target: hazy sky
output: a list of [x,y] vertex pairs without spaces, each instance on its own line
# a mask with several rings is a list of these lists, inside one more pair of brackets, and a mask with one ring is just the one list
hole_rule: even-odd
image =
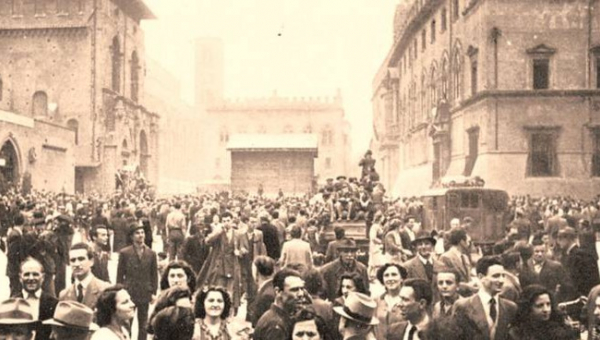
[[184,99],[193,104],[194,39],[198,37],[217,37],[223,40],[225,59],[225,96],[230,98],[241,97],[269,97],[276,89],[279,96],[302,97],[332,96],[341,88],[347,118],[352,126],[353,155],[361,154],[367,148],[372,134],[372,79],[392,44],[392,23],[395,7],[399,0],[144,0],[159,19],[144,22],[147,55],[164,66],[182,81]]

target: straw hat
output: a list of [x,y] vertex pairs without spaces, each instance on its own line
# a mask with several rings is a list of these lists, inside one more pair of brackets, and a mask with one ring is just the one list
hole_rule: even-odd
[[364,294],[355,292],[350,292],[344,302],[344,306],[337,306],[333,308],[336,313],[350,320],[367,325],[376,325],[380,322],[375,316],[375,312],[377,305],[375,301],[370,297]]
[[56,307],[53,319],[46,320],[42,322],[43,324],[84,330],[95,331],[99,329],[98,325],[92,322],[93,318],[93,311],[85,305],[74,301],[60,301]]

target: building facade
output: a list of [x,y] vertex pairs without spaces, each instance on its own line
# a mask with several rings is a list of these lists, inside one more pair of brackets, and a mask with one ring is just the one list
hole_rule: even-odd
[[600,188],[600,9],[597,0],[516,1],[464,0],[415,0],[399,4],[394,20],[394,42],[373,82],[374,151],[382,178],[396,195],[417,195],[447,176],[481,176],[488,186],[507,190],[510,194],[595,196]]
[[[158,175],[157,158],[159,117],[144,106],[144,79],[145,71],[144,38],[140,25],[141,20],[155,18],[141,0],[126,1],[102,0],[13,0],[0,2],[0,88],[1,92],[0,109],[34,120],[36,124],[58,127],[58,132],[51,133],[49,140],[72,134],[72,145],[67,146],[75,159],[69,163],[75,180],[65,183],[66,192],[109,192],[115,189],[115,172],[125,166],[137,166],[148,180],[155,181]],[[44,180],[33,179],[33,183],[42,183],[55,177],[57,172],[49,169]],[[17,168],[22,170],[27,168],[21,156]],[[13,145],[30,144],[13,138]],[[36,128],[32,134],[43,133]],[[25,150],[19,150],[17,154],[24,154]]]
[[[200,186],[206,189],[226,186],[231,183],[231,153],[227,149],[229,138],[237,134],[260,134],[277,136],[281,134],[311,134],[318,140],[318,157],[314,161],[314,173],[316,182],[324,182],[326,178],[341,175],[351,176],[357,173],[357,166],[349,163],[351,149],[350,126],[345,116],[342,97],[339,91],[335,96],[322,98],[290,98],[278,96],[276,92],[271,96],[266,98],[231,100],[222,97],[224,85],[222,69],[223,48],[218,40],[202,39],[197,41],[196,70],[217,69],[215,73],[196,72],[196,103],[201,105],[199,111],[203,118],[204,123],[201,159],[204,163],[200,170],[203,179]],[[212,67],[207,67],[203,63],[207,63]]]

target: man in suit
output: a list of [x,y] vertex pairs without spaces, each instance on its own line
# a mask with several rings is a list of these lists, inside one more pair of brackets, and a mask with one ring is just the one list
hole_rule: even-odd
[[248,301],[247,315],[246,320],[250,322],[254,327],[261,316],[269,309],[275,298],[272,281],[275,269],[275,261],[267,256],[259,256],[254,261],[253,273],[255,281],[259,289],[253,299]]
[[[597,262],[592,252],[589,248],[580,248],[577,243],[577,233],[575,229],[571,227],[566,227],[558,231],[557,237],[557,241],[560,247],[564,252],[561,258],[561,262],[563,266],[568,272],[574,287],[576,294],[574,297],[581,296],[587,296],[592,288],[600,282],[600,275]],[[592,235],[582,235],[589,238]]]
[[89,307],[94,311],[98,297],[110,284],[95,277],[91,271],[93,264],[93,251],[91,247],[85,243],[77,243],[70,248],[69,254],[70,264],[74,278],[73,284],[62,290],[59,295],[59,300],[63,301],[67,300],[76,301]]
[[439,293],[440,300],[434,304],[432,311],[432,318],[435,320],[450,317],[454,304],[459,298],[458,290],[460,275],[454,269],[440,268],[436,274],[436,288]]
[[499,296],[505,281],[505,270],[502,264],[498,258],[493,256],[484,256],[477,262],[476,269],[477,275],[481,283],[481,287],[477,293],[470,297],[456,301],[454,305],[453,316],[454,323],[460,328],[460,339],[479,340],[509,340],[508,327],[514,320],[517,308],[516,304]]
[[450,249],[441,255],[439,259],[443,266],[456,270],[460,276],[459,294],[463,296],[469,296],[477,291],[477,287],[471,278],[471,264],[468,256],[471,246],[471,241],[465,229],[461,227],[458,227],[451,230],[448,239],[450,245]]
[[340,254],[338,259],[325,265],[319,269],[323,276],[325,284],[325,290],[326,296],[329,301],[334,301],[337,297],[337,292],[341,277],[347,273],[356,273],[362,277],[368,291],[368,272],[366,266],[356,260],[358,249],[354,240],[346,238],[338,249]]
[[7,258],[6,275],[8,276],[11,296],[16,294],[21,291],[22,288],[20,282],[19,274],[20,270],[19,265],[26,257],[26,253],[23,238],[23,232],[24,216],[19,212],[13,219],[14,226],[9,231],[7,237]]
[[117,283],[125,286],[137,308],[138,330],[138,340],[146,340],[147,335],[146,326],[148,318],[148,311],[150,302],[154,300],[158,285],[157,260],[155,252],[144,243],[145,239],[145,234],[144,227],[137,223],[131,223],[129,235],[132,241],[132,245],[120,250],[117,271]]
[[[34,320],[42,321],[52,317],[58,302],[56,298],[42,290],[42,284],[44,277],[43,265],[36,259],[29,257],[22,262],[20,268],[20,282],[23,287],[21,291],[11,297],[18,298],[23,298],[29,303],[32,308],[32,315]],[[50,334],[52,330],[50,326],[38,324],[36,332],[36,339],[41,340],[45,340],[50,339]]]
[[97,225],[92,228],[90,235],[93,242],[91,246],[93,250],[94,256],[93,260],[92,273],[98,278],[103,281],[110,282],[109,274],[108,269],[109,254],[106,249],[107,249],[109,237],[108,234],[108,227],[104,225]]
[[546,258],[546,246],[542,239],[536,238],[532,240],[533,252],[532,258],[528,260],[523,271],[519,277],[522,288],[532,284],[539,284],[544,286],[550,291],[554,293],[558,302],[568,301],[578,297],[574,290],[570,277],[560,262],[554,261]]
[[401,321],[390,325],[388,333],[386,337],[389,340],[401,340],[405,339],[414,340],[418,339],[421,340],[431,339],[430,332],[431,320],[428,314],[428,310],[433,298],[433,294],[430,283],[424,279],[409,279],[404,282],[399,294],[400,300],[398,304],[402,315],[406,321]]
[[277,228],[270,223],[269,220],[268,214],[263,214],[260,218],[261,224],[257,229],[263,233],[263,240],[266,247],[267,255],[273,259],[278,260],[280,256],[280,245],[278,233]]
[[412,241],[412,247],[416,250],[417,256],[403,263],[402,266],[407,270],[408,278],[416,278],[425,280],[432,285],[434,281],[434,268],[436,269],[442,266],[442,263],[433,258],[433,248],[437,242],[427,231],[423,230],[416,234],[415,240]]
[[301,239],[302,231],[299,226],[294,225],[290,232],[292,239],[284,243],[282,249],[279,264],[281,267],[285,267],[291,264],[302,264],[307,269],[311,269],[313,266],[312,253],[311,248],[309,243]]
[[334,228],[335,240],[330,242],[327,246],[327,248],[325,256],[325,263],[328,263],[338,258],[338,247],[345,236],[345,231],[341,226],[340,228],[339,226]]

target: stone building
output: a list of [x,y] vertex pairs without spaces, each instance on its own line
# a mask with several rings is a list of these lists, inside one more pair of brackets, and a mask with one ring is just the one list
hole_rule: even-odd
[[[42,161],[39,166],[45,170],[32,173],[33,184],[41,184],[59,179],[67,192],[111,191],[115,189],[115,172],[125,166],[138,166],[147,179],[155,181],[157,177],[158,115],[148,110],[143,104],[145,65],[144,38],[139,21],[155,17],[141,0],[122,1],[108,0],[11,0],[0,2],[0,85],[1,91],[0,110],[8,111],[21,121],[33,121],[33,126],[27,135],[9,126],[7,131],[3,128],[0,133],[13,135],[10,140],[16,150],[19,171],[34,167],[30,161],[26,162],[23,156],[29,148],[36,148],[40,159],[49,150],[55,153],[63,152],[65,161],[55,158],[55,167],[46,167]],[[40,134],[48,132],[42,139]]]
[[318,157],[314,161],[314,181],[324,182],[326,178],[340,175],[358,176],[358,165],[349,163],[351,144],[349,136],[350,126],[345,116],[342,98],[339,92],[334,97],[320,98],[289,98],[278,96],[276,92],[270,97],[253,99],[231,100],[223,98],[224,89],[223,72],[223,48],[219,41],[203,39],[198,41],[196,48],[196,70],[212,70],[212,72],[196,72],[196,103],[202,107],[201,111],[205,127],[202,132],[203,138],[201,158],[205,164],[199,170],[202,174],[201,188],[227,187],[231,182],[231,152],[227,150],[228,141],[235,135],[260,134],[273,136],[276,140],[280,134],[312,134],[317,141]]
[[511,194],[595,196],[600,188],[600,8],[595,0],[524,1],[452,0],[405,0],[398,6],[394,21],[394,41],[374,79],[373,88],[373,102],[375,137],[374,148],[382,178],[395,194],[405,195],[419,194],[446,176],[481,176],[489,187],[505,189]]

